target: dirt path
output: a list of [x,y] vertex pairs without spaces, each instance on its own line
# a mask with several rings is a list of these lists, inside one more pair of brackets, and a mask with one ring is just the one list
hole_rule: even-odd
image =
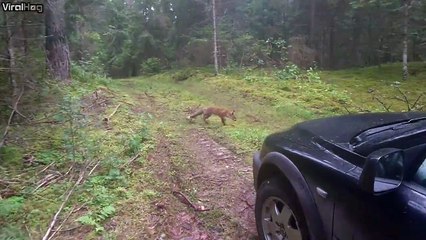
[[184,141],[184,147],[192,153],[193,157],[191,160],[194,167],[190,178],[193,185],[197,187],[197,197],[210,208],[220,211],[234,224],[235,230],[233,238],[237,239],[248,239],[254,237],[256,233],[254,219],[254,203],[255,197],[252,180],[252,175],[251,168],[245,165],[242,159],[241,159],[225,147],[216,142],[205,133],[192,129],[186,133],[188,141]]
[[[158,142],[156,150],[148,158],[155,176],[164,183],[161,198],[154,201],[150,209],[150,214],[144,229],[140,229],[139,220],[134,219],[134,211],[145,211],[136,204],[127,207],[125,212],[113,219],[117,225],[115,229],[118,239],[190,239],[194,240],[203,239],[256,239],[257,234],[254,220],[254,207],[255,195],[253,185],[251,166],[245,161],[226,147],[216,141],[204,130],[197,125],[188,124],[178,125],[175,118],[169,114],[173,110],[156,101],[155,97],[137,93],[135,97],[139,105],[134,109],[143,109],[153,114],[156,118],[164,120],[165,124],[174,127],[174,137],[168,137],[166,133],[157,136]],[[122,222],[123,217],[128,221]],[[189,204],[185,199],[190,200]],[[199,209],[194,209],[193,205]]]

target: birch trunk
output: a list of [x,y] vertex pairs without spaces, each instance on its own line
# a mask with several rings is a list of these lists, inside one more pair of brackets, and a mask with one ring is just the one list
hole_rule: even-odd
[[404,3],[404,11],[403,34],[403,52],[402,56],[403,64],[403,80],[407,80],[408,78],[408,20],[409,16],[408,12],[409,8],[409,0],[405,0]]
[[212,5],[213,23],[213,33],[214,51],[214,59],[215,71],[215,75],[219,74],[218,57],[217,39],[217,35],[216,18],[216,10],[215,1],[217,0],[212,0]]

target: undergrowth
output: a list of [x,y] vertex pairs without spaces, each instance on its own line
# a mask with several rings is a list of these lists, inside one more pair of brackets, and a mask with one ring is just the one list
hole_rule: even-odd
[[[143,168],[147,154],[154,147],[155,141],[151,128],[153,116],[143,113],[136,114],[131,111],[131,104],[122,103],[120,97],[106,86],[110,80],[77,81],[68,86],[51,86],[49,91],[44,90],[44,104],[34,115],[32,119],[20,123],[26,127],[11,127],[8,144],[0,150],[1,195],[0,204],[0,239],[26,239],[30,237],[40,239],[45,233],[49,224],[68,192],[82,175],[83,180],[75,189],[60,215],[56,226],[66,219],[66,215],[71,214],[65,226],[77,228],[82,225],[90,226],[96,234],[110,235],[103,226],[120,209],[120,202],[131,197],[133,193],[129,185],[129,179],[136,167]],[[77,77],[86,78],[83,73]],[[112,115],[114,109],[118,110]]]

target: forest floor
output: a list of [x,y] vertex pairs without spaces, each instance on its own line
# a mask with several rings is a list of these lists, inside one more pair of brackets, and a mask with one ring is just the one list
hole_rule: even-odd
[[[77,149],[85,160],[89,156],[95,159],[87,165],[96,167],[96,162],[100,163],[99,172],[89,179],[70,201],[71,208],[65,209],[61,218],[65,224],[56,234],[57,239],[257,239],[254,217],[254,194],[251,164],[251,157],[260,147],[264,138],[270,133],[288,128],[301,121],[320,117],[365,111],[381,111],[390,104],[393,111],[406,110],[405,95],[412,104],[425,89],[419,88],[426,75],[426,69],[419,63],[417,76],[405,83],[398,83],[396,65],[320,73],[321,79],[277,81],[274,71],[230,71],[216,77],[204,69],[192,70],[191,77],[184,81],[175,81],[176,72],[169,72],[147,77],[113,80],[104,86],[93,86],[78,97],[79,101],[92,121],[81,136],[81,144]],[[0,201],[0,217],[4,217],[5,221],[0,218],[0,230],[9,234],[0,233],[0,238],[21,239],[12,233],[15,229],[10,223],[23,224],[29,235],[36,239],[41,237],[62,200],[56,197],[67,189],[59,182],[36,189],[26,198],[14,197],[10,210],[2,211],[1,207],[6,205]],[[190,123],[186,117],[197,109],[208,106],[217,106],[236,110],[237,121],[227,120],[227,126],[222,126],[219,118],[212,116],[207,124],[199,118]],[[61,155],[60,151],[42,151],[47,147],[40,142],[37,146],[28,147],[37,160],[54,159]],[[36,168],[31,179],[35,184],[46,173],[44,165]],[[13,155],[15,160],[22,159],[17,155],[29,152],[8,147],[3,155]],[[96,98],[98,108],[93,107],[91,98]],[[393,71],[395,75],[385,75],[381,73]],[[53,135],[64,134],[51,130]],[[424,98],[415,104],[424,104]],[[11,136],[24,134],[18,131]],[[5,176],[10,176],[12,171],[6,172]],[[101,116],[109,116],[107,121]],[[89,154],[91,150],[97,154]],[[383,101],[385,106],[376,99]]]

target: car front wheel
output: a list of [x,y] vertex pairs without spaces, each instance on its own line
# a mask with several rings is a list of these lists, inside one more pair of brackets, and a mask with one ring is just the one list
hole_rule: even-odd
[[288,184],[278,179],[263,181],[257,192],[255,210],[256,224],[260,239],[271,240],[308,240],[309,238],[304,216],[294,193]]

